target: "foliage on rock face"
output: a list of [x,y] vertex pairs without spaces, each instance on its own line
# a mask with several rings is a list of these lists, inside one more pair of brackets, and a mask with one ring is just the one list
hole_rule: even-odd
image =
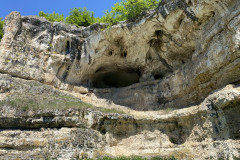
[[73,24],[77,26],[88,26],[94,23],[94,12],[90,11],[86,8],[73,8],[75,9],[71,9],[70,15],[66,18],[66,22],[70,24]]
[[59,15],[59,14],[54,12],[50,14],[48,13],[46,13],[42,11],[40,11],[39,14],[40,17],[43,17],[52,22],[59,22],[64,21],[64,15],[62,14],[63,15]]
[[0,18],[0,41],[2,39],[3,35],[3,30],[4,20],[3,22],[2,18]]

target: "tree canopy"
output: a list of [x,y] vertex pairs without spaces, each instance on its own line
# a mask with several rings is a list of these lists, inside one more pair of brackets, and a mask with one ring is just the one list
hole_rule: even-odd
[[94,14],[95,13],[86,9],[88,8],[75,8],[71,9],[70,15],[66,18],[66,23],[73,24],[77,26],[85,26],[85,27],[90,25],[94,23],[95,21]]
[[48,13],[46,13],[42,11],[40,11],[39,14],[40,17],[44,17],[48,20],[52,22],[59,22],[64,21],[64,15],[62,14],[63,15],[59,15],[59,14],[54,12],[50,14]]
[[159,1],[157,0],[122,0],[122,1],[115,4],[113,8],[112,6],[112,11],[114,18],[118,21],[127,20],[131,20],[131,19],[136,17],[140,15],[142,12],[147,10],[156,8]]
[[106,11],[103,17],[99,18],[98,19],[99,22],[102,22],[112,24],[121,21],[128,20],[132,20],[138,16],[143,12],[151,9],[155,9],[160,1],[161,0],[122,0],[121,2],[117,2],[109,13],[109,11]]
[[[141,13],[150,9],[155,9],[161,0],[122,0],[121,2],[117,2],[112,8],[111,11],[106,11],[104,12],[104,16],[96,18],[94,16],[94,12],[90,11],[86,8],[72,8],[68,17],[66,17],[65,22],[71,24],[78,26],[85,26],[85,27],[98,22],[107,23],[110,25],[114,24],[120,21],[129,20],[134,20],[137,16],[141,15]],[[44,17],[48,20],[53,22],[56,21],[61,22],[59,21],[64,21],[64,16],[58,14],[54,12],[51,14],[45,13],[43,11],[39,12],[39,17]]]
[[[111,11],[106,11],[104,12],[104,16],[100,17],[94,17],[94,12],[90,11],[86,8],[74,8],[70,10],[69,16],[65,19],[63,14],[59,14],[54,12],[49,14],[50,13],[45,13],[44,11],[40,11],[39,14],[40,17],[44,17],[48,20],[52,22],[64,22],[78,26],[85,26],[85,27],[98,22],[107,23],[110,25],[112,25],[120,21],[129,20],[133,20],[140,15],[141,15],[141,13],[150,9],[155,9],[161,0],[121,0],[121,2],[117,2],[112,8]],[[0,18],[0,39],[1,39],[3,35],[3,31],[2,30],[4,22]]]

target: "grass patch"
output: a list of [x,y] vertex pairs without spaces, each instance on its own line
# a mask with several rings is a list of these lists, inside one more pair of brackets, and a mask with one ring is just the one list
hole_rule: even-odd
[[24,111],[33,110],[33,111],[43,109],[67,109],[71,108],[76,109],[91,109],[100,111],[106,113],[118,113],[122,114],[125,112],[115,109],[109,109],[97,107],[87,103],[83,102],[77,98],[70,96],[64,95],[53,96],[55,95],[40,95],[42,94],[36,95],[22,95],[16,94],[12,96],[9,96],[7,100],[1,101],[0,102],[0,106],[5,106],[3,105],[11,106],[16,108],[21,109]]
[[190,149],[186,148],[184,148],[182,149],[176,150],[170,153],[172,155],[178,159],[194,159],[194,157]]
[[124,114],[125,112],[117,109],[111,108],[99,108],[99,111],[106,113],[115,113]]
[[[156,156],[154,157],[149,158],[138,156],[131,156],[129,157],[122,156],[118,157],[114,157],[116,158],[109,157],[97,158],[100,160],[177,160],[177,159],[171,156],[171,157]],[[92,159],[87,159],[90,160],[94,160]]]
[[169,113],[175,110],[171,108],[166,108],[168,109],[162,110],[166,113]]

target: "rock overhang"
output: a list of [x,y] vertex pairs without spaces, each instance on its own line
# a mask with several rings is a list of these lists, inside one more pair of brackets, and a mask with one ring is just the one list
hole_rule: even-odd
[[[204,63],[205,59],[204,55],[211,55],[210,45],[214,43],[212,37],[215,37],[225,27],[223,25],[217,28],[211,25],[214,21],[217,24],[225,21],[226,25],[230,19],[222,17],[218,18],[224,13],[230,17],[237,16],[237,6],[231,6],[231,3],[227,4],[218,3],[231,9],[232,13],[222,7],[212,6],[217,2],[213,1],[205,2],[205,7],[201,8],[202,2],[183,1],[179,0],[177,1],[162,1],[157,9],[149,13],[143,17],[131,23],[123,22],[108,28],[105,24],[95,24],[91,26],[79,28],[59,22],[52,23],[42,18],[24,16],[20,17],[18,13],[14,13],[7,18],[5,29],[15,28],[17,30],[11,35],[5,35],[1,44],[2,49],[1,62],[2,64],[1,71],[29,79],[33,79],[49,83],[57,87],[67,84],[77,86],[82,85],[91,89],[97,86],[99,87],[98,83],[106,83],[110,84],[124,82],[119,85],[100,85],[100,88],[106,86],[112,88],[112,92],[108,95],[100,94],[98,96],[112,100],[126,106],[134,108],[144,100],[143,109],[160,108],[164,106],[179,107],[193,103],[198,103],[205,96],[209,94],[209,90],[204,89],[203,85],[210,85],[214,88],[222,87],[228,81],[226,77],[223,83],[218,82],[217,85],[209,84],[206,75],[214,72],[209,64],[214,64],[210,56],[207,61],[208,65]],[[185,97],[193,91],[202,92],[201,97],[198,92],[188,97],[194,97],[194,102]],[[218,53],[214,56],[217,61],[224,62],[218,66],[220,68],[226,64],[221,57],[217,57]],[[127,97],[123,95],[128,88],[132,88]],[[16,66],[11,66],[7,61],[16,62]],[[124,100],[120,102],[112,97],[120,97]],[[237,81],[237,76],[232,77],[232,81]],[[10,44],[11,40],[12,48],[4,47]],[[208,35],[202,30],[210,30]],[[143,93],[147,94],[152,97],[146,98]],[[226,45],[228,42],[221,40]],[[233,32],[225,35],[232,34],[237,34]],[[26,43],[25,47],[20,44]],[[103,79],[114,79],[109,81]],[[145,89],[146,84],[150,85]],[[231,51],[226,49],[226,53]],[[26,63],[28,67],[23,67]],[[118,82],[113,80],[118,78]],[[176,101],[182,101],[180,104]],[[125,83],[123,79],[127,79]]]

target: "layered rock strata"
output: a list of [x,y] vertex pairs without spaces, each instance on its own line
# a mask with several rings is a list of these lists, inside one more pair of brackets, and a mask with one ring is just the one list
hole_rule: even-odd
[[[64,96],[62,93],[49,86],[42,85],[33,81],[17,79],[4,75],[0,76],[4,80],[1,84],[1,88],[6,88],[1,93],[2,102],[1,100],[0,133],[0,155],[1,159],[11,159],[15,158],[26,159],[70,159],[93,158],[95,159],[106,156],[114,156],[126,155],[124,156],[138,155],[146,157],[157,156],[173,156],[179,159],[236,159],[240,157],[240,136],[239,132],[240,128],[239,108],[240,96],[240,86],[229,85],[217,91],[210,95],[199,105],[183,109],[165,111],[165,113],[154,113],[148,112],[140,113],[138,115],[132,114],[106,113],[82,106],[80,107],[63,108],[64,103],[60,103],[56,108],[51,107],[26,109],[7,103],[6,99],[11,99],[12,96],[16,96],[19,91],[32,94],[38,91],[38,96],[47,95],[48,99],[53,95]],[[148,117],[143,115],[147,113]]]

